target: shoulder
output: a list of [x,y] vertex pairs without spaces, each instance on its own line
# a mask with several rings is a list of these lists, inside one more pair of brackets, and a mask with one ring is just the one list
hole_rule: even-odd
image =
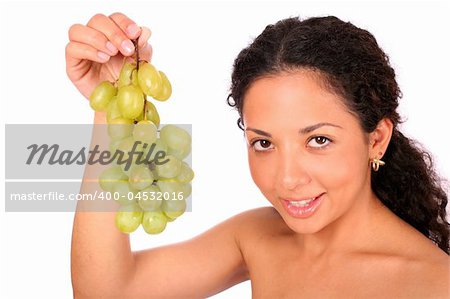
[[263,234],[266,232],[271,231],[275,229],[282,229],[287,227],[283,220],[275,208],[267,206],[253,209],[245,211],[233,217],[240,226],[239,232],[242,234],[246,234],[251,233],[252,235],[257,234]]
[[429,258],[425,258],[421,257],[413,260],[407,261],[399,274],[401,278],[400,285],[406,286],[410,291],[414,291],[416,295],[421,294],[423,298],[450,298],[450,259],[448,255],[440,257],[436,256]]
[[384,250],[390,258],[390,267],[393,273],[397,273],[398,281],[398,285],[403,285],[412,291],[416,289],[416,294],[423,292],[424,297],[429,298],[450,298],[449,294],[450,286],[450,256],[441,249],[428,238],[420,232],[402,220],[398,220],[392,226],[388,237],[385,238]]
[[274,219],[279,218],[281,218],[276,210],[276,209],[271,206],[265,206],[244,211],[230,218],[233,219],[239,222],[248,224],[248,225],[256,222],[257,221],[268,220],[274,218]]
[[276,209],[270,206],[248,210],[233,217],[237,226],[235,236],[240,248],[244,255],[255,253],[255,245],[258,244],[257,248],[268,248],[274,241],[292,234],[292,230],[288,227]]

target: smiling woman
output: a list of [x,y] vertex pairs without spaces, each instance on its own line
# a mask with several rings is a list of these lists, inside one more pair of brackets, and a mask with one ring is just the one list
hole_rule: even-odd
[[[350,201],[347,207],[360,202],[380,201],[400,217],[438,245],[444,252],[449,253],[449,226],[445,218],[447,198],[432,168],[430,155],[419,149],[396,128],[401,119],[396,110],[400,91],[395,79],[395,73],[389,63],[387,55],[379,48],[375,39],[370,33],[333,17],[323,17],[301,21],[297,18],[286,19],[268,27],[250,46],[241,52],[235,62],[231,97],[241,116],[238,124],[258,129],[245,128],[247,136],[249,131],[270,138],[264,139],[264,148],[257,149],[257,143],[261,143],[262,139],[250,140],[249,160],[255,182],[269,199],[279,198],[290,207],[299,202],[289,196],[305,193],[302,197],[311,198],[329,184],[336,188],[338,198],[333,200],[332,192],[326,192],[331,205],[335,200],[341,210],[345,201]],[[384,157],[388,165],[378,172],[380,165],[385,165]],[[335,210],[331,209],[331,215],[336,214]],[[264,172],[264,179],[258,176]],[[372,174],[369,165],[374,169]]]
[[[191,240],[137,252],[131,252],[128,236],[114,229],[114,213],[83,212],[91,203],[81,201],[75,217],[72,246],[72,280],[76,298],[162,298],[194,298],[210,296],[250,278],[253,298],[449,298],[449,224],[446,219],[447,198],[432,167],[430,155],[420,150],[397,129],[400,119],[396,111],[400,91],[388,59],[370,33],[333,17],[303,19],[289,18],[269,26],[235,59],[229,104],[237,108],[240,116],[238,123],[248,141],[248,157],[253,180],[272,206],[251,210],[230,218]],[[90,33],[100,36],[105,44],[109,42],[120,48],[130,38],[143,37],[142,47],[150,61],[151,47],[146,44],[149,34],[145,29],[137,30],[134,22],[122,14],[117,13],[108,17],[100,14],[93,17],[86,27],[79,24],[72,32],[66,54],[68,75],[81,92],[87,97],[97,83],[109,76],[92,70],[117,66],[124,56],[132,55],[133,49],[111,50],[111,61],[96,58],[97,51],[107,51],[104,45],[91,45]],[[83,184],[81,193],[94,193],[101,189],[94,184]],[[97,170],[88,164],[84,175],[92,177]],[[96,113],[95,123],[105,122],[105,114]]]
[[[351,259],[337,257],[344,252],[357,256],[365,253],[367,259],[359,260],[364,265],[378,261],[390,270],[394,264],[400,267],[396,270],[384,272],[385,278],[378,277],[378,268],[371,276],[355,271],[375,283],[360,287],[370,294],[374,285],[382,285],[387,297],[420,296],[431,298],[448,296],[449,284],[449,224],[446,219],[447,197],[433,168],[430,155],[417,147],[397,129],[400,117],[396,110],[401,94],[387,56],[370,33],[333,17],[304,19],[290,18],[268,26],[235,60],[229,104],[237,109],[240,115],[238,125],[244,131],[248,144],[248,157],[253,180],[295,236],[303,255],[312,257],[310,262],[322,263],[324,255],[336,257],[336,261],[351,265]],[[409,273],[396,287],[403,286],[400,292],[384,282],[395,273]],[[437,274],[416,265],[432,264],[442,270]],[[443,292],[430,294],[428,290],[438,282]],[[421,277],[420,283],[413,288],[410,277]],[[350,266],[345,266],[341,271],[353,271]],[[380,259],[375,256],[390,257]]]

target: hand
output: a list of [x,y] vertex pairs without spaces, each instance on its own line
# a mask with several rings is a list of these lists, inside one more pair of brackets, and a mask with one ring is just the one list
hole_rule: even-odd
[[97,14],[90,19],[86,26],[79,24],[72,25],[69,30],[69,42],[66,47],[65,51],[66,61],[66,71],[69,78],[84,97],[89,98],[90,94],[99,83],[106,80],[112,82],[117,79],[124,61],[124,59],[130,59],[135,52],[135,48],[131,40],[138,38],[139,55],[141,59],[151,61],[152,50],[151,46],[147,42],[152,32],[147,28],[138,26],[130,19],[122,13],[115,13],[109,16]]

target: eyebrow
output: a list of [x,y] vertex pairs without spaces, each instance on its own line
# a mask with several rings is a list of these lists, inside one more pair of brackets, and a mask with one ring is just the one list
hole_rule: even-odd
[[[338,125],[326,122],[322,122],[300,129],[299,132],[301,134],[306,134],[310,133],[315,130],[324,126],[329,126],[338,128],[342,129],[342,127]],[[248,128],[247,126],[246,131],[252,131],[258,134],[263,136],[270,137],[271,139],[272,135],[271,134],[261,130],[249,127]]]

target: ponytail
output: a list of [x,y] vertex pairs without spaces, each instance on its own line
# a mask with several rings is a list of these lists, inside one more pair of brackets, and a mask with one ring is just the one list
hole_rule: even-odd
[[386,206],[402,219],[411,225],[432,241],[448,254],[450,253],[449,238],[449,224],[446,220],[446,207],[448,200],[447,194],[442,188],[440,179],[434,170],[432,158],[429,153],[423,150],[412,140],[406,137],[395,128],[387,151],[383,157],[387,164],[372,175],[372,188],[375,193]]

